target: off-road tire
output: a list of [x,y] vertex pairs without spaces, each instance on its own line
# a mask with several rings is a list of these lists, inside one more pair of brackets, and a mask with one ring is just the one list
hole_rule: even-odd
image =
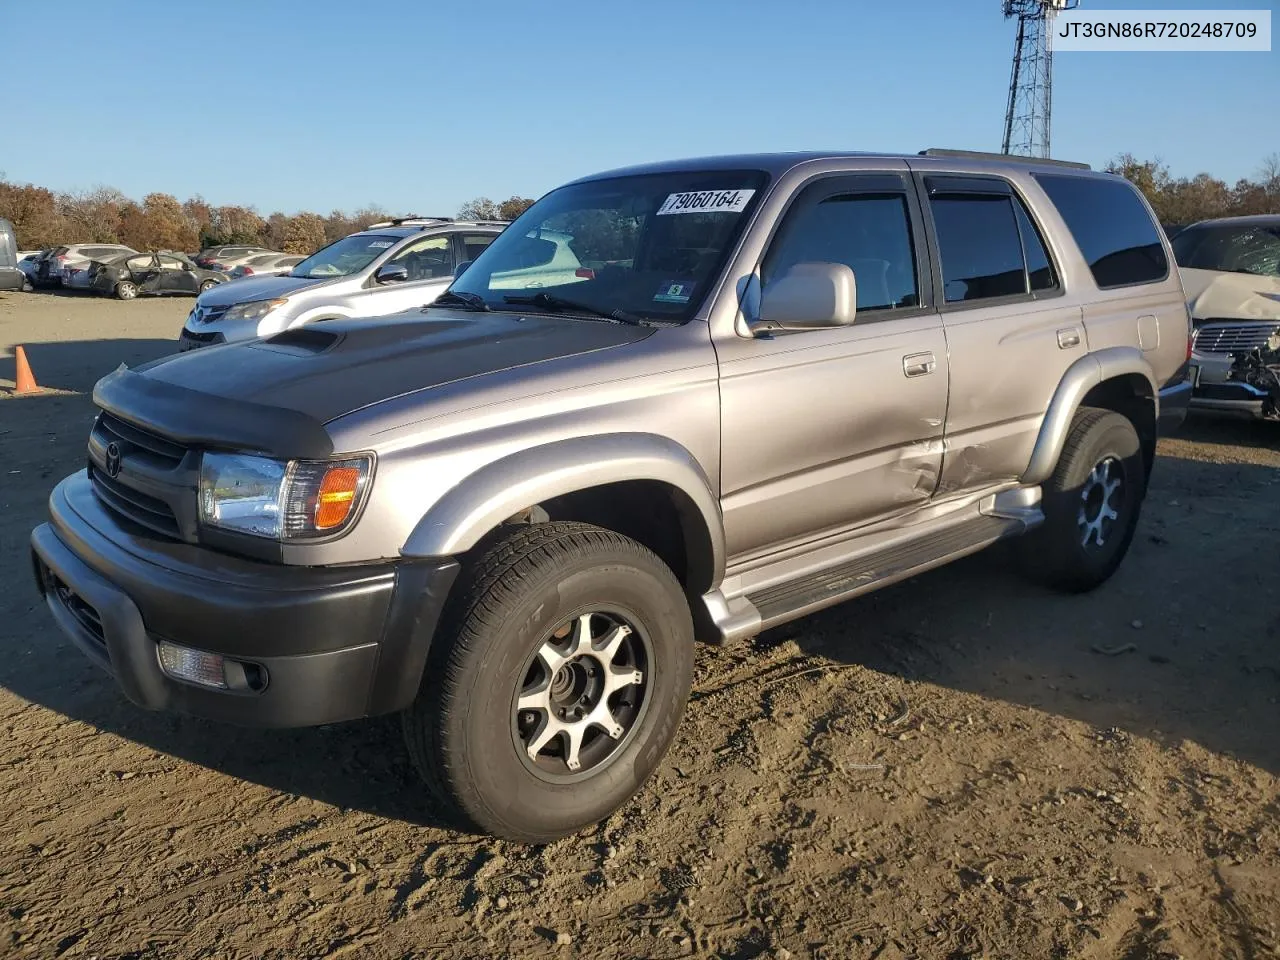
[[[1133,539],[1146,489],[1146,467],[1140,439],[1133,422],[1118,412],[1085,406],[1076,413],[1055,470],[1042,489],[1043,525],[1016,543],[1023,571],[1039,583],[1068,592],[1085,592],[1105,583],[1120,565]],[[1117,514],[1104,543],[1084,545],[1081,517],[1088,505],[1082,496],[1090,484],[1094,468],[1110,460],[1123,482],[1111,504]]]
[[135,283],[126,280],[117,283],[114,291],[116,298],[122,300],[132,300],[137,298],[138,294],[138,289]]
[[[437,631],[417,698],[401,718],[409,754],[435,800],[431,811],[456,826],[522,842],[543,843],[567,836],[603,819],[633,796],[663,759],[683,714],[691,682],[694,653],[693,625],[686,595],[670,569],[649,549],[615,532],[574,521],[514,526],[483,547],[464,564]],[[550,782],[527,767],[515,739],[515,700],[530,659],[559,624],[602,606],[619,610],[645,635],[653,657],[646,670],[645,708],[606,764],[572,782]]]

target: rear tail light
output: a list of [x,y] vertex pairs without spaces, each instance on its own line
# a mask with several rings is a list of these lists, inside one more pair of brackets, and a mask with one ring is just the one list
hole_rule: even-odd
[[575,277],[586,279],[594,279],[595,275],[594,270],[590,268],[582,267],[575,270]]
[[243,275],[250,275],[254,273],[253,269],[249,267],[243,267]]

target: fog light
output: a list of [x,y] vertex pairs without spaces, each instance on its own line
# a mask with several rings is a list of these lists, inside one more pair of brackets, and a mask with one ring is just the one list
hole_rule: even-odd
[[158,644],[159,660],[164,672],[174,678],[203,686],[221,689],[230,689],[222,656],[176,645],[163,641]]

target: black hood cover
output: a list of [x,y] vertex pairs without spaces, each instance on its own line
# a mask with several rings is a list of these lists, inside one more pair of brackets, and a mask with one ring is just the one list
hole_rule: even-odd
[[332,450],[324,424],[340,416],[387,399],[481,375],[640,341],[654,329],[554,316],[453,312],[433,308],[429,315],[420,311],[374,320],[331,321],[287,331],[264,340],[202,348],[153,361],[132,370],[121,368],[97,383],[93,402],[119,417],[183,443],[261,451],[283,457],[326,457]]

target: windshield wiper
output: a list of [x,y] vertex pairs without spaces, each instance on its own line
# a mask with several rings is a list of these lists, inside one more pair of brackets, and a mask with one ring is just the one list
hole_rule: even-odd
[[641,325],[647,322],[645,319],[619,309],[611,311],[543,292],[530,296],[504,296],[503,301],[508,304],[537,306],[549,310],[566,310],[584,313],[630,325]]
[[448,290],[428,306],[436,306],[444,304],[451,304],[460,306],[465,309],[480,312],[488,312],[490,308],[484,298],[475,293]]

